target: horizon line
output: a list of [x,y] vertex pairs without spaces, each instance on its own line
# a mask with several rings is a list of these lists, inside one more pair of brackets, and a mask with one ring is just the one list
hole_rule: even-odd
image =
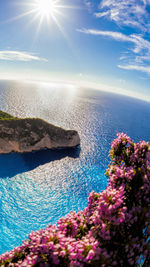
[[132,91],[129,91],[125,89],[117,87],[118,86],[111,86],[106,84],[90,82],[86,82],[82,81],[83,82],[78,82],[71,80],[65,81],[67,80],[59,80],[51,79],[53,80],[42,79],[26,78],[28,79],[21,77],[23,78],[15,77],[0,77],[0,81],[7,81],[26,82],[32,83],[54,84],[61,84],[66,85],[75,86],[78,88],[83,88],[88,89],[110,93],[118,95],[126,96],[127,97],[136,99],[150,103],[150,97],[146,97],[146,95]]

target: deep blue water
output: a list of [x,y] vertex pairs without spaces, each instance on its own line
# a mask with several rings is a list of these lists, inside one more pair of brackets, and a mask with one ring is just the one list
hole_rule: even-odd
[[79,89],[69,86],[40,84],[13,82],[4,82],[0,81],[0,109],[19,117],[40,117],[56,125],[69,129],[77,129],[81,138],[81,147],[76,149],[53,151],[43,151],[30,154],[21,154],[0,155],[0,254],[19,245],[23,239],[27,238],[31,230],[37,230],[46,226],[50,223],[54,223],[61,217],[65,215],[71,210],[81,210],[86,206],[88,194],[93,190],[98,192],[104,189],[107,183],[106,178],[104,175],[109,161],[108,154],[112,140],[116,137],[116,132],[124,132],[131,136],[136,142],[142,139],[150,141],[150,103],[122,96],[91,90]]

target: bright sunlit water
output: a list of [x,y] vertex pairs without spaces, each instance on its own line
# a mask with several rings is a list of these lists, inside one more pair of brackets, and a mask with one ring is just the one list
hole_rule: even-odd
[[108,154],[112,140],[116,137],[116,132],[124,132],[131,136],[135,141],[143,140],[150,141],[150,103],[130,98],[92,90],[78,89],[72,86],[39,84],[14,82],[0,82],[0,109],[19,117],[39,117],[59,126],[69,129],[74,129],[78,131],[81,139],[81,147],[74,149],[54,151],[44,151],[19,155],[21,154],[0,155],[0,253],[10,250],[15,246],[19,245],[23,239],[27,238],[31,230],[37,230],[57,221],[61,217],[65,215],[71,210],[81,210],[86,206],[88,194],[93,190],[98,192],[104,189],[107,183],[106,178],[104,175],[109,161]]

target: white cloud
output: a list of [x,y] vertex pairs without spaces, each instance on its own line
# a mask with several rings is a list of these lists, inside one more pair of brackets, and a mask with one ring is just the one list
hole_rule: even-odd
[[150,75],[150,66],[146,66],[134,65],[118,65],[119,68],[127,70],[133,70],[140,71],[146,73]]
[[139,28],[143,31],[145,31],[149,32],[150,26],[149,22],[150,20],[150,15],[147,9],[147,8],[150,4],[150,0],[116,0],[102,0],[100,3],[98,12],[94,13],[97,18],[105,17],[110,20],[115,22],[120,25],[130,26]]
[[0,51],[0,60],[15,61],[22,61],[26,62],[31,61],[43,61],[47,62],[48,60],[44,58],[39,57],[31,53],[18,51],[11,51],[3,50],[5,51]]
[[109,11],[104,11],[106,12],[98,12],[93,14],[98,18],[104,17],[108,15],[109,15]]
[[[147,33],[150,33],[150,0],[99,0],[99,5],[97,9],[93,15],[98,19],[107,19],[114,22],[120,27],[118,32],[106,30],[106,31],[94,29],[79,29],[76,31],[86,34],[98,36],[102,36],[119,42],[128,42],[127,49],[123,52],[122,50],[122,56],[119,57],[121,62],[118,66],[119,68],[139,71],[144,72],[150,74],[150,70],[149,72],[150,67],[146,65],[150,62],[150,42]],[[134,29],[139,30],[137,31],[142,34],[133,33],[129,35],[123,33],[123,26],[127,26],[130,27],[130,32]],[[94,1],[89,0],[85,0],[90,7]],[[96,5],[94,3],[94,8]]]
[[142,33],[141,34],[133,33],[129,35],[123,33],[118,31],[105,31],[93,29],[78,29],[77,31],[85,34],[101,36],[120,42],[127,42],[128,44],[126,51],[124,51],[120,57],[121,62],[118,66],[119,68],[131,70],[135,70],[150,74],[150,68],[147,63],[150,62],[150,42],[145,33],[150,33],[150,0],[101,0],[97,10],[93,15],[98,19],[105,19],[105,18],[114,22],[119,26],[119,30],[123,30],[123,26],[127,26],[133,29],[139,30],[137,31]]
[[113,39],[120,41],[126,41],[130,42],[131,38],[126,35],[123,34],[119,32],[107,31],[98,30],[92,29],[77,29],[77,31],[82,33],[94,35],[99,35],[112,38]]
[[136,56],[135,61],[141,63],[143,63],[143,61],[150,61],[150,55],[146,55],[142,56]]
[[145,52],[150,54],[150,42],[146,40],[140,35],[136,34],[126,35],[120,32],[106,31],[91,29],[77,29],[77,31],[85,34],[96,35],[98,35],[106,37],[113,39],[117,41],[125,42],[129,42],[134,44],[134,48],[132,48],[132,50],[134,53],[138,53],[144,50]]
[[77,31],[85,34],[101,36],[112,39],[116,41],[123,42],[127,42],[133,44],[133,46],[128,46],[128,50],[122,54],[119,59],[125,64],[119,64],[118,67],[123,69],[130,70],[135,70],[143,72],[150,74],[150,68],[146,64],[144,67],[144,63],[150,61],[150,42],[142,37],[142,35],[136,34],[134,34],[126,35],[120,32],[106,31],[91,29],[78,29]]

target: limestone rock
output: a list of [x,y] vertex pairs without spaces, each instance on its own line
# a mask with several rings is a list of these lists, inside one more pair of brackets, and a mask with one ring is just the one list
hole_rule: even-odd
[[30,118],[20,119],[11,117],[11,118],[0,119],[0,153],[5,154],[13,152],[20,152],[18,153],[30,152],[45,149],[54,149],[61,148],[74,147],[80,144],[80,139],[77,131],[71,130],[65,130],[61,128],[48,123],[45,121],[38,118]]

